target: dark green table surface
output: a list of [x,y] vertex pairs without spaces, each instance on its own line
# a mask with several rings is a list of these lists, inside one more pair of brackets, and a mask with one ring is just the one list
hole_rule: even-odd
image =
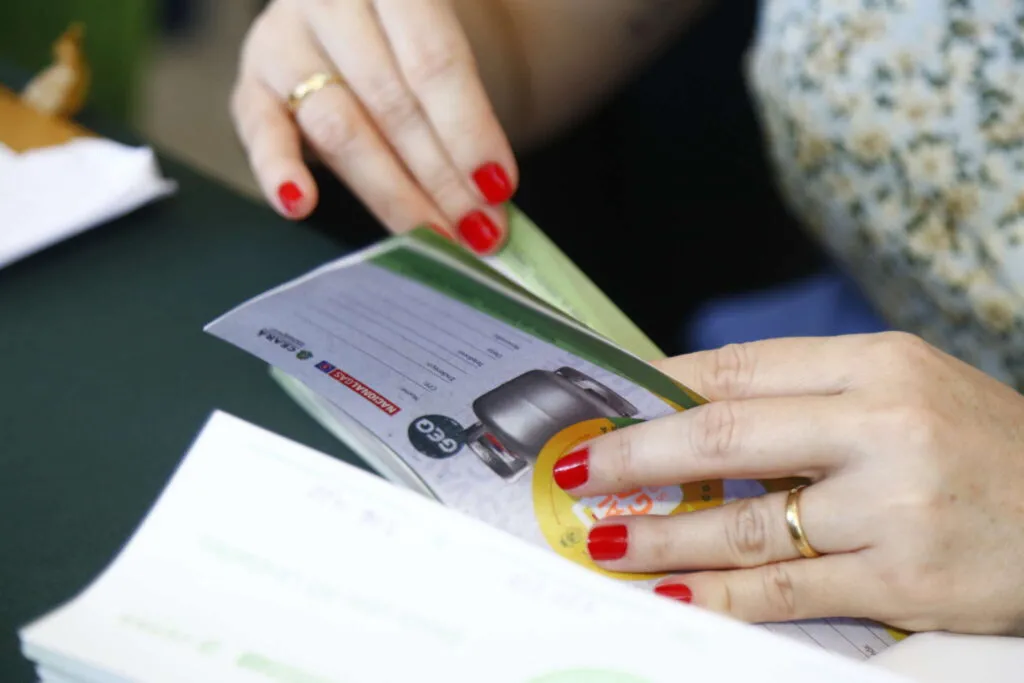
[[289,400],[271,381],[263,364],[202,332],[202,325],[236,304],[344,252],[347,248],[326,231],[287,222],[266,209],[167,159],[162,160],[165,174],[181,183],[178,194],[0,271],[0,682],[23,683],[33,680],[30,666],[19,653],[16,629],[75,594],[103,569],[135,529],[211,411],[221,409],[326,452],[350,459],[351,455]]

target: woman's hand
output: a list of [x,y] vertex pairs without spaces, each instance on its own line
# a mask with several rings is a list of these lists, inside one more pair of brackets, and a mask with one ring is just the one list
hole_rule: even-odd
[[[449,0],[273,0],[253,25],[246,41],[231,105],[235,123],[263,192],[279,213],[292,218],[306,217],[317,204],[317,189],[302,156],[303,142],[342,179],[387,228],[398,233],[423,224],[433,224],[481,254],[495,251],[504,241],[504,215],[494,207],[510,198],[517,183],[515,159],[481,83],[467,39]],[[299,86],[318,73],[341,77],[303,97],[290,111],[289,98]]]
[[610,433],[558,462],[555,478],[575,495],[613,494],[639,486],[717,479],[805,477],[813,482],[799,496],[799,513],[808,542],[822,556],[807,560],[798,552],[785,520],[787,495],[784,491],[676,517],[618,519],[595,527],[588,542],[593,559],[607,569],[623,571],[696,571],[662,581],[656,591],[755,623],[835,616],[872,618],[905,629],[1024,635],[1024,398],[1012,389],[908,335],[889,333],[878,335],[766,341],[670,359],[661,368],[714,402],[682,413]]

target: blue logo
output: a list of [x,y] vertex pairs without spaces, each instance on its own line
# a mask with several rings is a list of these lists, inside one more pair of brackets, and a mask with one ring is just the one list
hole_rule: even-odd
[[321,361],[315,365],[316,369],[317,369],[324,373],[329,373],[336,369],[335,366],[325,361]]

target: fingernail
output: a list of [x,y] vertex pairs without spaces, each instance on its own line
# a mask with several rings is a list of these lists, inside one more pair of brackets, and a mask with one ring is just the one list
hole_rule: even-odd
[[473,180],[486,200],[492,204],[500,204],[510,199],[515,191],[509,176],[502,166],[496,163],[485,163],[475,170],[472,175]]
[[296,214],[297,208],[303,197],[302,193],[296,183],[289,181],[280,185],[278,189],[278,196],[281,203],[288,214]]
[[688,603],[692,603],[693,595],[691,589],[684,584],[675,582],[658,585],[654,588],[654,592],[658,595],[681,602]]
[[480,211],[473,211],[460,220],[457,227],[458,232],[463,241],[477,253],[484,254],[491,252],[501,241],[501,232],[497,225],[485,214]]
[[588,481],[589,475],[589,447],[583,447],[559,459],[555,464],[553,470],[553,476],[557,485],[564,490],[570,490],[580,487]]
[[592,527],[590,531],[587,542],[588,551],[592,560],[601,561],[618,560],[625,556],[628,546],[628,535],[627,526],[620,524],[611,524]]

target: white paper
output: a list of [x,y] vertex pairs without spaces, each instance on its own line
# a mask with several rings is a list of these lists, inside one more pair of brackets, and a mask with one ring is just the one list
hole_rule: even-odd
[[896,682],[904,679],[700,610],[623,587],[413,493],[227,415],[215,414],[139,531],[108,570],[76,600],[21,632],[24,649],[50,680],[252,683],[271,680],[313,682],[426,680],[575,683],[583,680],[613,683],[655,683],[695,679],[803,682]]
[[969,635],[945,633],[917,633],[870,661],[874,664],[922,683],[961,683],[965,681],[983,681],[987,683],[1019,683],[1024,677],[1024,638]]
[[37,149],[18,154],[0,145],[0,268],[93,227],[128,213],[145,204],[173,193],[177,185],[162,176],[153,151],[147,147],[137,148],[98,138],[79,138],[64,144]]

